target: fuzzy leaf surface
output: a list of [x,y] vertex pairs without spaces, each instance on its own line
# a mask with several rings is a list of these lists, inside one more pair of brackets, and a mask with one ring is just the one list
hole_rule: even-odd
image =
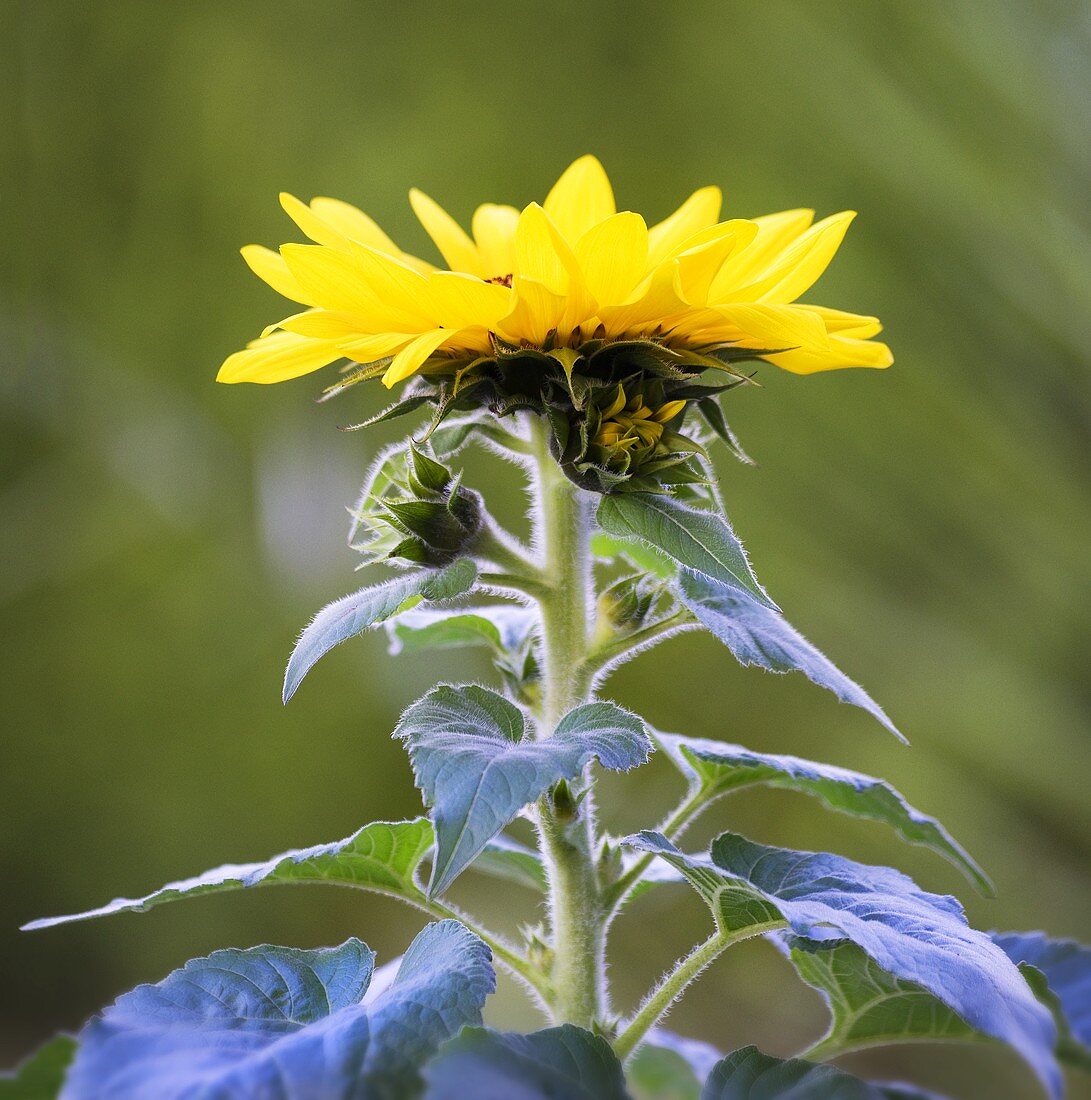
[[796,791],[818,798],[827,808],[853,816],[878,821],[891,826],[905,841],[931,849],[953,863],[987,896],[993,896],[992,884],[980,867],[935,818],[919,812],[888,782],[854,771],[786,755],[756,753],[742,746],[709,739],[686,738],[668,734],[656,734],[656,740],[685,776],[700,783],[709,800],[750,786],[761,785]]
[[1050,938],[1040,932],[1024,933],[993,933],[993,939],[1015,963],[1033,967],[1041,973],[1055,1002],[1052,1006],[1059,1019],[1060,1037],[1058,1053],[1062,1060],[1091,1071],[1091,948],[1072,940]]
[[386,628],[390,641],[389,651],[393,655],[418,652],[423,650],[485,645],[499,652],[514,651],[524,642],[537,623],[537,614],[531,609],[509,604],[454,610],[423,607],[410,610],[387,622]]
[[569,1024],[528,1034],[505,1033],[484,1029],[467,1029],[445,1047],[425,1070],[427,1100],[545,1100],[631,1100],[625,1084],[621,1065],[605,1038]]
[[609,534],[623,538],[639,539],[665,554],[681,566],[698,571],[708,577],[749,591],[759,603],[775,608],[754,575],[741,543],[725,517],[719,513],[690,507],[664,495],[634,492],[605,496],[600,503],[597,515],[600,526]]
[[188,879],[173,882],[141,898],[119,898],[101,907],[72,915],[40,919],[25,925],[27,931],[128,911],[143,912],[161,904],[183,898],[265,885],[317,882],[360,888],[412,901],[425,900],[416,880],[416,870],[433,845],[432,825],[425,817],[408,821],[371,823],[344,840],[285,852],[263,862],[224,865]]
[[700,1094],[700,1100],[944,1100],[936,1094],[907,1085],[882,1085],[865,1082],[837,1068],[796,1059],[783,1060],[764,1054],[751,1045],[732,1052],[714,1068]]
[[302,950],[265,946],[244,950],[225,950],[191,961],[156,985],[143,985],[124,995],[85,1027],[64,1093],[65,1100],[87,1100],[108,1095],[115,1100],[188,1100],[192,1097],[265,1096],[279,1100],[385,1100],[420,1095],[420,1064],[465,1025],[479,1025],[482,1005],[495,986],[488,948],[456,921],[428,925],[411,944],[391,985],[367,1005],[361,1003],[373,974],[374,954],[354,938],[337,948]]
[[924,892],[908,877],[890,868],[865,865],[828,853],[810,853],[761,845],[729,832],[714,840],[709,857],[685,855],[658,833],[642,833],[629,840],[634,847],[659,854],[684,874],[708,902],[721,928],[731,931],[738,921],[753,921],[764,912],[781,917],[796,936],[816,940],[851,939],[889,975],[922,986],[975,1029],[1016,1049],[1054,1097],[1062,1094],[1061,1074],[1053,1053],[1057,1031],[1049,1011],[1040,1004],[1019,969],[987,935],[970,928],[956,899]]
[[77,1049],[76,1040],[69,1035],[59,1035],[42,1045],[28,1057],[12,1072],[0,1074],[0,1100],[56,1100],[62,1090],[68,1071]]
[[302,633],[290,657],[286,671],[283,693],[285,703],[291,698],[308,672],[319,659],[338,644],[383,622],[404,609],[410,601],[451,599],[468,591],[476,581],[476,567],[470,559],[461,559],[438,571],[419,571],[395,577],[383,583],[361,589],[328,605],[320,611]]
[[857,684],[843,673],[788,622],[781,613],[759,600],[734,580],[701,575],[692,569],[681,569],[676,583],[679,599],[711,633],[726,645],[743,666],[755,665],[773,672],[800,671],[815,684],[830,691],[840,700],[866,710],[899,739],[904,739],[880,706]]
[[442,892],[517,814],[562,779],[574,779],[593,758],[611,770],[625,771],[644,762],[652,746],[640,719],[609,703],[592,703],[575,708],[562,719],[550,738],[534,741],[520,709],[497,693],[476,685],[444,686],[435,689],[407,709],[393,734],[407,743],[416,781],[431,809],[436,835],[436,852],[428,896]]

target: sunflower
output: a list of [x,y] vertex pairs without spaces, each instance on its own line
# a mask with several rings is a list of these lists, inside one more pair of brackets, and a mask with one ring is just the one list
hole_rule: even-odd
[[[284,244],[278,252],[253,244],[241,250],[250,268],[277,292],[303,307],[227,358],[218,373],[218,381],[270,383],[301,376],[343,359],[353,364],[348,382],[380,376],[388,388],[418,374],[427,379],[453,380],[453,389],[486,379],[499,360],[547,354],[569,382],[605,349],[643,349],[671,375],[699,372],[743,359],[763,359],[798,375],[849,367],[886,367],[893,361],[888,346],[870,339],[882,330],[878,319],[798,302],[825,270],[855,214],[849,210],[814,223],[811,210],[792,210],[755,218],[720,221],[721,193],[715,186],[699,189],[670,216],[649,228],[639,213],[617,210],[611,185],[598,159],[584,155],[566,170],[542,202],[523,208],[485,203],[474,212],[470,235],[430,197],[412,190],[410,204],[448,266],[444,270],[403,252],[365,213],[339,200],[318,197],[309,204],[282,194],[282,206],[311,244]],[[639,353],[610,383],[641,361]],[[631,424],[618,440],[635,438]]]

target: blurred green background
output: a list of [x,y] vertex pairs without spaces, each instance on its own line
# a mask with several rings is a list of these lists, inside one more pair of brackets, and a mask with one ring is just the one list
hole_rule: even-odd
[[[883,316],[898,361],[891,371],[793,377],[763,368],[764,388],[730,396],[727,413],[761,468],[721,464],[731,512],[765,579],[794,622],[878,697],[914,742],[911,750],[804,680],[739,669],[713,639],[686,636],[624,668],[608,690],[661,727],[792,752],[883,774],[944,821],[996,877],[999,900],[977,899],[947,864],[789,794],[745,795],[709,816],[703,835],[729,822],[756,838],[900,863],[931,889],[959,892],[979,925],[1089,936],[1088,547],[1088,171],[1089,20],[1076,0],[701,3],[379,4],[23,0],[3,8],[0,67],[7,135],[0,145],[5,260],[0,268],[0,462],[2,664],[0,1056],[8,1064],[58,1027],[73,1028],[118,993],[219,945],[333,943],[357,933],[388,957],[404,948],[419,919],[393,902],[320,889],[232,895],[26,936],[20,921],[88,906],[218,864],[341,837],[368,820],[412,815],[418,805],[403,751],[388,737],[399,710],[438,678],[433,656],[389,660],[380,634],[344,646],[320,665],[288,709],[279,704],[280,673],[297,631],[315,608],[355,586],[344,515],[371,455],[395,430],[345,436],[334,429],[380,406],[377,385],[318,408],[319,376],[271,388],[214,386],[219,360],[289,310],[244,269],[237,247],[298,237],[275,201],[278,190],[340,196],[361,205],[410,250],[432,255],[405,199],[418,184],[466,220],[478,200],[529,202],[579,153],[597,152],[613,177],[620,204],[660,218],[699,184],[721,183],[733,217],[802,205],[862,213],[814,301]],[[760,942],[732,951],[674,1013],[672,1024],[728,1049],[749,1041],[786,1055],[816,1037],[823,1010],[777,955]],[[857,1070],[911,1077],[964,1098],[1035,1095],[1028,1073],[1002,1051],[906,1047],[847,1060]],[[618,929],[613,974],[624,1007],[706,927],[698,902],[665,890],[635,905]],[[662,764],[612,784],[618,830],[650,825],[676,787]],[[463,880],[457,892],[502,927],[533,913],[533,899],[507,887]],[[532,1027],[534,1013],[506,986],[492,1018]],[[471,654],[443,660],[445,677],[488,675]],[[519,494],[505,473],[499,510],[517,516]]]

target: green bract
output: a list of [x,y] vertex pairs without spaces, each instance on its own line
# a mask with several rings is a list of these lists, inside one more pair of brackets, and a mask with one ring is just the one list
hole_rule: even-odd
[[[304,950],[269,946],[216,952],[122,997],[72,1039],[58,1039],[0,1085],[0,1097],[97,1097],[279,1096],[289,1100],[771,1100],[783,1094],[816,1100],[927,1100],[913,1086],[865,1082],[822,1060],[878,1044],[943,1040],[1006,1045],[1016,1051],[1049,1097],[1062,1094],[1060,1063],[1088,1068],[1091,952],[1071,943],[1018,934],[991,937],[970,927],[957,900],[922,888],[899,872],[827,853],[772,847],[727,831],[706,851],[688,851],[683,838],[693,821],[739,790],[771,787],[804,795],[948,859],[985,894],[992,888],[983,870],[945,828],[883,781],[856,771],[721,741],[648,731],[642,719],[600,695],[612,669],[682,630],[708,630],[740,664],[799,673],[898,733],[885,711],[792,626],[760,584],[717,492],[705,448],[718,436],[743,457],[717,403],[718,393],[742,382],[727,348],[715,360],[676,352],[650,339],[531,349],[503,345],[440,375],[426,367],[401,400],[372,421],[428,411],[417,438],[390,446],[375,459],[354,510],[350,540],[368,570],[364,587],[327,605],[304,629],[287,664],[284,701],[339,643],[383,625],[392,655],[424,654],[437,665],[447,649],[473,646],[492,663],[494,684],[439,684],[406,707],[393,733],[405,746],[428,816],[397,822],[346,823],[347,839],[290,850],[261,862],[228,865],[75,915],[32,922],[34,928],[155,906],[209,893],[287,884],[339,885],[404,901],[427,925],[389,969],[373,972],[374,955],[361,941]],[[797,1058],[781,1060],[747,1047],[730,1054],[662,1030],[661,1019],[694,980],[734,943],[766,937],[830,1006],[829,1029]],[[632,897],[686,883],[709,904],[712,931],[632,1005],[615,1001],[606,965],[608,937]],[[656,747],[684,782],[675,809],[626,840],[611,835],[597,777],[642,766]],[[464,483],[457,456],[473,442],[524,470],[532,501],[529,533],[506,530],[489,511],[487,494]],[[500,879],[524,919],[516,937],[503,936],[450,902],[447,891],[466,869]],[[542,1015],[542,1026],[525,1035],[490,1026],[481,1011],[494,986],[494,964],[515,977]],[[730,1030],[712,1018],[707,1033],[726,1042]],[[368,783],[364,748],[356,772]]]

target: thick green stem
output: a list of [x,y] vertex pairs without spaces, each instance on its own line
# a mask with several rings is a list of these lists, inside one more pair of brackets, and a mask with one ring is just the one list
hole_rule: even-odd
[[[588,643],[591,592],[590,525],[591,498],[566,479],[549,452],[545,424],[535,416],[529,418],[535,460],[535,541],[542,556],[542,572],[547,591],[537,596],[542,616],[540,736],[549,737],[562,716],[588,697],[589,676],[584,672]],[[556,1020],[588,1027],[603,1019],[606,1008],[605,971],[605,934],[594,855],[597,841],[593,796],[586,791],[575,812],[557,813],[547,795],[538,805],[539,830],[549,883],[554,959],[552,979]]]

